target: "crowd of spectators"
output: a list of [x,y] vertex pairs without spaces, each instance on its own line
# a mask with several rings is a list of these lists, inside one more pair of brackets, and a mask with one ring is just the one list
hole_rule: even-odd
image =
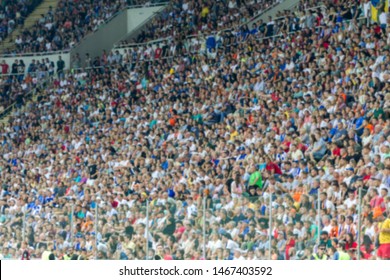
[[[129,5],[140,4],[147,5],[156,2],[165,2],[163,1],[135,1],[123,0],[89,1],[85,0],[76,2],[67,0],[61,0],[56,9],[50,8],[48,12],[41,17],[32,28],[24,30],[22,35],[15,37],[16,49],[5,51],[9,53],[25,53],[50,52],[70,49],[80,41],[85,35],[98,29],[100,25],[104,23],[119,11]],[[257,14],[282,0],[256,0],[242,1],[238,0],[222,1],[201,1],[177,0],[169,2],[169,7],[163,10],[136,38],[136,42],[145,42],[159,38],[173,37],[179,40],[191,35],[195,35],[200,32],[205,33],[238,27],[251,19]]]
[[256,15],[282,1],[280,0],[240,0],[218,1],[198,1],[184,0],[182,1],[171,1],[168,7],[165,9],[148,24],[135,40],[138,43],[142,43],[157,39],[172,37],[177,40],[182,40],[189,36],[197,35],[200,33],[207,34],[227,29],[233,29],[246,23]]
[[23,26],[25,18],[43,1],[41,0],[5,0],[1,2],[0,9],[0,43],[19,26]]
[[[118,51],[95,59],[87,57],[85,63],[96,67],[91,70],[78,70],[58,76],[25,111],[15,111],[10,120],[1,130],[0,161],[1,192],[0,197],[0,253],[4,259],[180,259],[234,260],[239,259],[287,259],[339,260],[360,259],[390,259],[390,122],[389,115],[390,93],[390,28],[366,21],[346,20],[349,1],[329,1],[319,23],[308,20],[296,30],[284,32],[277,38],[269,38],[261,31],[246,34],[230,32],[215,46],[216,56],[209,47],[191,54],[184,50],[173,54],[157,48],[148,55],[138,49],[124,55]],[[329,19],[332,9],[339,11],[337,17]]]
[[41,60],[37,59],[34,59],[26,66],[23,59],[15,59],[13,63],[10,66],[4,59],[0,64],[1,71],[0,84],[0,117],[7,115],[10,105],[15,104],[19,109],[26,103],[26,94],[30,93],[34,89],[38,89],[42,84],[44,82],[50,78],[62,73],[65,69],[65,62],[61,59],[55,63],[47,58],[42,58]]
[[44,52],[50,52],[70,49],[80,41],[86,35],[97,30],[101,25],[111,18],[117,13],[129,5],[133,5],[146,4],[159,1],[152,1],[112,0],[103,0],[99,1],[81,0],[77,1],[67,0],[60,0],[57,7],[54,10],[51,6],[46,14],[42,14],[40,19],[30,28],[24,30],[21,35],[15,38],[16,49],[10,49],[5,52],[12,54]]

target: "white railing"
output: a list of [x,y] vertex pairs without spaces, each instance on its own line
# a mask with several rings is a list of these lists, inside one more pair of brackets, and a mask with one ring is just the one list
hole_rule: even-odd
[[[117,46],[113,49],[120,51],[123,55],[124,50],[129,49],[141,47],[145,47],[151,45],[155,49],[157,45],[162,43],[172,41],[172,36],[168,37],[154,40],[142,43],[131,43]],[[197,39],[204,40],[210,35],[217,35],[223,32],[227,31],[232,30],[232,28],[223,29],[206,34],[199,34],[187,36],[185,40],[188,42],[193,39]],[[247,22],[240,24],[235,27],[241,27],[256,19],[275,6],[274,4],[273,6],[248,20]],[[316,10],[320,8],[326,9],[326,6],[322,5],[309,8],[306,10]],[[280,17],[274,18],[274,22],[278,22],[286,20],[285,15]],[[273,35],[273,36],[257,38],[255,39],[263,39],[272,38],[281,35]],[[148,60],[143,60],[146,61]]]

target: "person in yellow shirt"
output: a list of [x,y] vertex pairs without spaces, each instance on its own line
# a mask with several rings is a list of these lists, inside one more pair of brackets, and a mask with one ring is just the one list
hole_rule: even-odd
[[209,8],[206,6],[202,8],[201,14],[201,18],[203,18],[207,17],[207,16],[209,13]]
[[377,213],[374,213],[374,217],[377,216],[378,220],[383,221],[378,225],[379,233],[379,243],[380,245],[377,252],[377,256],[381,259],[386,260],[390,260],[390,218],[388,217],[385,219],[382,213],[375,215]]
[[41,258],[43,260],[55,260],[55,256],[52,251],[53,251],[53,246],[54,245],[50,244],[46,247],[48,248],[42,253]]
[[239,135],[238,134],[237,130],[232,127],[230,127],[230,141],[234,141],[235,137]]

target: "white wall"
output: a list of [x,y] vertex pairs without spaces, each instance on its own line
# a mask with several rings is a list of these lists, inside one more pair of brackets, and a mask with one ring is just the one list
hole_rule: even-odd
[[164,8],[164,6],[153,6],[155,7],[136,8],[127,10],[127,32],[128,34],[135,30],[136,28],[140,26],[154,14]]
[[0,57],[0,61],[1,63],[4,59],[5,60],[7,64],[11,67],[11,66],[17,58],[17,60],[20,60],[21,58],[26,66],[26,72],[29,65],[33,59],[41,61],[41,59],[44,59],[49,58],[49,60],[54,62],[56,66],[56,64],[60,55],[61,56],[65,63],[65,69],[69,69],[70,63],[70,53],[68,52],[63,52],[65,53],[46,55],[25,56],[5,57]]

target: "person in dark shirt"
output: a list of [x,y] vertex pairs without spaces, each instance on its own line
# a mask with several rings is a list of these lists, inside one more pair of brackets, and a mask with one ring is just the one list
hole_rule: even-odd
[[18,75],[18,67],[19,63],[18,60],[14,60],[16,61],[12,64],[11,71],[11,73],[16,75],[17,73]]
[[92,181],[93,180],[97,179],[97,167],[96,163],[92,160],[92,161],[88,168],[89,169],[89,173],[91,177]]
[[63,61],[61,56],[59,56],[59,60],[57,62],[57,74],[59,78],[62,78],[64,74],[65,64],[65,62]]

